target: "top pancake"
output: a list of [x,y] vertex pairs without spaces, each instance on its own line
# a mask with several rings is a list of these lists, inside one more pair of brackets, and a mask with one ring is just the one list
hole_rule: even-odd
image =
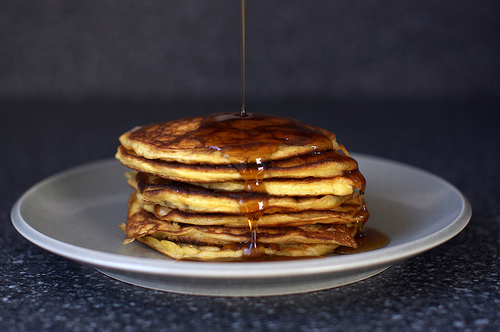
[[120,141],[125,148],[138,156],[153,160],[159,160],[189,164],[230,165],[242,163],[264,162],[274,160],[286,159],[308,153],[332,150],[337,151],[339,147],[332,132],[324,129],[312,127],[297,120],[282,117],[253,114],[243,118],[238,115],[226,113],[221,113],[203,117],[192,117],[137,127],[121,136]]

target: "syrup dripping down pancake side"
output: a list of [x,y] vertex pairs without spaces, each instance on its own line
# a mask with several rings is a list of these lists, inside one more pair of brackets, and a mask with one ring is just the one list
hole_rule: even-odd
[[[270,255],[287,255],[286,251],[275,249],[283,247],[297,255],[303,249],[302,254],[333,252],[338,246],[357,247],[353,237],[369,217],[363,198],[365,182],[355,162],[335,140],[335,135],[323,129],[315,128],[292,119],[264,115],[248,114],[244,117],[235,114],[219,113],[205,117],[191,118],[137,128],[121,136],[117,157],[123,164],[139,172],[129,173],[128,182],[135,190],[135,205],[140,206],[141,212],[130,224],[127,233],[128,239],[145,239],[158,250],[161,245],[172,247],[200,246],[199,250],[213,252],[215,247],[225,252],[241,252],[242,257],[252,258]],[[166,232],[154,225],[169,225],[183,230],[182,235]],[[148,228],[147,233],[130,230]],[[319,237],[318,230],[330,230]],[[343,237],[351,241],[339,241]],[[180,257],[177,253],[170,257]]]

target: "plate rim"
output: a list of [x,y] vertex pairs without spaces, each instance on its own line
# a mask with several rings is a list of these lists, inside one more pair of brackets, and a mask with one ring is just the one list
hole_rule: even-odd
[[[229,263],[177,261],[167,257],[163,260],[130,256],[104,252],[67,243],[44,234],[32,227],[23,219],[20,209],[22,202],[28,195],[44,185],[59,178],[86,171],[92,168],[110,167],[119,164],[114,158],[103,159],[76,166],[56,173],[40,181],[34,185],[18,198],[13,207],[11,213],[12,224],[21,235],[34,244],[52,253],[86,265],[114,270],[170,277],[185,277],[197,279],[248,279],[289,278],[349,272],[380,267],[410,258],[440,245],[457,235],[467,226],[472,214],[472,209],[469,201],[465,195],[452,184],[446,180],[432,173],[414,166],[393,160],[360,153],[350,153],[356,159],[361,158],[405,168],[424,175],[446,186],[457,194],[461,201],[461,210],[456,219],[445,227],[436,232],[416,240],[375,251],[343,256],[325,257],[320,259],[323,264],[319,264],[317,259],[308,260],[261,262],[233,262]],[[382,259],[374,257],[380,256],[380,250],[387,252]],[[203,264],[203,274],[200,275],[200,264]],[[278,264],[279,269],[267,269]],[[400,250],[412,246],[413,250]],[[224,273],[221,273],[221,265],[224,265]]]

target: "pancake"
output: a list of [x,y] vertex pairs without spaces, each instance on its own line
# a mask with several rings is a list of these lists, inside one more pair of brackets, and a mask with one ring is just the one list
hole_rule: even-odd
[[[235,243],[244,243],[250,240],[251,233],[248,226],[242,227],[204,226],[190,225],[160,220],[150,213],[144,210],[138,201],[131,199],[130,202],[126,231],[127,235],[127,240],[147,235],[158,233],[155,237],[187,243],[209,245],[226,246]],[[257,231],[260,243],[271,244],[316,243],[331,243],[353,247],[356,247],[356,243],[348,231],[346,224],[322,225],[315,224],[296,227],[259,227]]]
[[[190,260],[213,261],[227,260],[232,261],[242,260],[246,261],[247,254],[244,247],[233,249],[226,249],[216,246],[207,246],[182,243],[158,239],[151,235],[147,235],[136,239],[139,241],[158,251],[165,255],[177,260],[186,259]],[[321,257],[331,253],[340,246],[334,244],[293,244],[289,245],[277,245],[272,248],[263,247],[261,255],[265,257]],[[120,225],[121,230],[125,230],[125,224]]]
[[[274,196],[313,196],[326,195],[345,196],[353,194],[354,190],[360,181],[365,181],[362,177],[356,177],[354,173],[349,176],[339,176],[331,178],[314,178],[312,177],[296,179],[267,179],[262,181],[262,185],[267,194]],[[247,184],[243,181],[229,181],[227,182],[205,183],[193,183],[196,185],[209,189],[217,191],[234,192],[240,192],[245,190]]]
[[[243,257],[245,253],[242,248],[250,241],[251,233],[248,227],[200,226],[190,225],[174,222],[163,221],[143,209],[140,203],[132,195],[129,201],[129,209],[126,226],[122,224],[121,228],[127,233],[125,243],[130,243],[136,239],[175,259],[187,258],[194,259],[217,259],[227,257]],[[297,227],[261,227],[257,231],[261,248],[268,255],[303,257],[323,255],[330,253],[340,246],[356,247],[356,242],[353,237],[356,231],[355,225],[336,224],[332,225],[308,225]]]
[[[148,159],[139,155],[131,150],[127,150],[124,146],[120,146],[116,154],[116,158],[124,165],[131,169],[169,179],[179,181],[188,182],[203,183],[233,181],[244,181],[243,177],[235,165],[217,164],[186,164],[178,162],[159,160],[161,159]],[[328,151],[324,153],[306,154],[284,159],[273,161],[266,164],[266,171],[263,178],[305,178],[309,177],[326,178],[330,178],[343,175],[347,172],[355,171],[358,166],[356,161],[352,158],[337,151]]]
[[[265,213],[259,218],[258,227],[289,227],[316,224],[346,224],[358,222],[363,222],[367,217],[367,213],[360,208],[359,197],[356,195],[335,209],[329,210],[313,210],[283,213]],[[248,227],[248,217],[242,214],[206,213],[191,213],[158,205],[146,204],[138,200],[136,195],[133,196],[141,204],[143,209],[153,214],[160,220],[169,221],[180,223],[198,225],[213,225],[231,227]]]
[[338,150],[338,146],[333,133],[325,129],[312,127],[297,120],[283,117],[272,117],[255,114],[247,116],[243,122],[238,115],[223,113],[203,117],[192,117],[137,127],[121,136],[119,140],[124,147],[138,155],[150,160],[160,160],[191,164],[230,165],[235,163],[226,154],[227,149],[238,149],[237,157],[245,157],[249,152],[257,150],[264,151],[258,155],[264,161],[284,159],[310,152],[312,148],[316,151]]
[[[136,177],[128,173],[128,182],[138,193],[138,199],[145,203],[162,205],[166,207],[175,208],[187,212],[214,213],[227,213],[232,214],[241,213],[241,200],[245,198],[248,192],[237,192],[215,191],[191,184],[167,180],[142,173],[138,173]],[[330,210],[336,208],[352,196],[351,195],[337,196],[333,195],[311,196],[267,196],[262,193],[253,193],[254,196],[262,196],[262,199],[267,199],[267,213],[300,211],[313,210]]]
[[297,120],[267,115],[218,113],[202,117],[192,117],[137,127],[120,136],[116,159],[133,171],[126,173],[127,181],[133,189],[129,201],[129,211],[126,225],[120,226],[126,234],[125,244],[137,240],[175,259],[215,260],[222,259],[249,259],[273,256],[307,257],[328,255],[340,246],[356,248],[357,243],[354,237],[370,217],[363,198],[366,182],[355,161],[330,131],[305,124]]
[[[345,196],[353,194],[355,188],[363,188],[365,180],[357,170],[346,176],[339,176],[331,178],[272,179],[266,179],[260,182],[261,189],[268,195],[273,196],[313,196],[326,195]],[[169,180],[146,173],[139,173],[131,172],[126,178],[136,177],[128,181],[132,183],[137,182],[137,187],[141,192],[150,191],[169,190],[168,187],[176,187],[175,190],[202,190],[200,187],[217,192],[228,192],[233,193],[246,191],[248,184],[244,181],[234,181],[210,183],[187,183]]]

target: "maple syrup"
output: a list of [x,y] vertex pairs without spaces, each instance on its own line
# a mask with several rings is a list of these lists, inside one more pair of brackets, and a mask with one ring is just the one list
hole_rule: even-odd
[[348,247],[342,246],[336,249],[334,253],[344,255],[351,254],[360,253],[374,250],[379,249],[385,246],[389,243],[389,237],[383,233],[377,230],[370,228],[364,228],[359,234],[354,237],[357,243],[357,248]]
[[241,95],[242,103],[240,113],[241,118],[246,116],[245,101],[245,47],[246,41],[245,43],[246,38],[245,25],[246,27],[245,20],[245,9],[246,5],[245,4],[245,0],[241,0]]
[[[247,216],[251,237],[244,254],[246,258],[256,258],[264,255],[264,249],[258,242],[257,234],[258,230],[258,219],[265,211],[268,206],[269,197],[263,184],[266,171],[270,164],[269,156],[283,146],[293,146],[308,147],[308,151],[312,154],[322,151],[330,151],[334,148],[330,137],[320,131],[297,120],[284,117],[250,113],[245,113],[245,115],[229,113],[220,113],[206,116],[197,130],[188,134],[192,137],[203,143],[205,147],[219,151],[230,160],[231,166],[238,170],[245,183],[245,193],[238,193],[240,208],[240,213]],[[345,158],[343,154],[338,153],[338,158]]]
[[[331,138],[319,130],[304,124],[294,119],[260,114],[247,113],[245,103],[245,0],[241,0],[241,108],[239,114],[229,113],[220,113],[206,116],[198,129],[188,134],[203,143],[205,147],[222,152],[225,157],[229,159],[232,167],[236,168],[245,182],[245,193],[238,193],[240,208],[240,213],[248,217],[248,225],[250,232],[250,238],[248,242],[238,243],[222,248],[222,250],[231,250],[244,249],[244,255],[243,260],[281,260],[286,258],[265,255],[265,248],[276,250],[273,246],[259,244],[258,239],[258,222],[268,206],[269,196],[266,192],[263,183],[266,171],[271,162],[269,156],[283,146],[308,146],[311,157],[316,154],[327,153],[335,160],[340,161],[347,157],[343,152],[334,151]],[[375,233],[371,230],[366,230],[356,238],[358,245],[357,253],[378,246],[383,242],[381,233]],[[366,179],[358,172],[346,172],[345,176],[350,177],[356,183],[358,188],[364,188]],[[364,201],[364,193],[360,190],[360,219],[365,220],[368,215]],[[345,255],[349,250],[343,249],[337,252]]]

